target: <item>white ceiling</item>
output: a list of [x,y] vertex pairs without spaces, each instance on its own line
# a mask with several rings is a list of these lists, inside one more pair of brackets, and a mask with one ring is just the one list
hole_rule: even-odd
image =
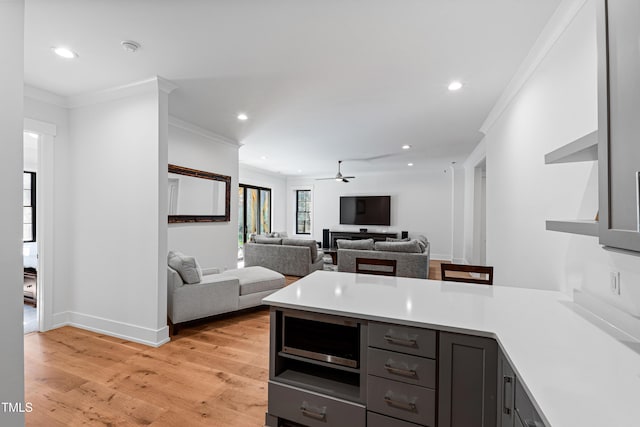
[[[479,128],[561,0],[117,0],[26,0],[25,45],[25,83],[66,97],[122,85],[159,75],[179,85],[170,97],[170,114],[241,143],[240,162],[287,175],[331,176],[336,173],[337,160],[393,155],[369,161],[344,161],[343,174],[406,170],[409,160],[418,168],[441,168],[453,161],[463,161],[481,138]],[[80,55],[76,60],[64,60],[53,55],[51,46],[68,45]],[[124,52],[119,43],[128,39],[137,41],[143,46],[135,55]],[[454,78],[466,84],[460,92],[448,92],[447,85]],[[238,112],[246,112],[250,118],[244,123],[236,119]],[[402,153],[401,144],[413,145],[410,151]]]

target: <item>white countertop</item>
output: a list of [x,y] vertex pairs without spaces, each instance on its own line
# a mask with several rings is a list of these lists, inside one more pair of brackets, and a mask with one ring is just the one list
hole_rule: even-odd
[[568,296],[558,292],[538,290],[347,273],[317,271],[265,298],[263,302],[268,305],[423,327],[495,338],[513,366],[549,427],[625,427],[640,426],[640,343],[612,328],[572,302]]

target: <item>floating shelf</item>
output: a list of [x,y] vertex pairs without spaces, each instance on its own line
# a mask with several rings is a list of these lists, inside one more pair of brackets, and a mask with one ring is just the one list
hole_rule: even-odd
[[569,220],[565,221],[547,220],[546,223],[546,230],[570,233],[589,236],[598,236],[598,232],[599,228],[598,221],[592,220]]
[[598,131],[596,130],[545,155],[545,164],[551,164],[577,162],[588,161],[593,161],[598,159],[598,153],[597,142]]

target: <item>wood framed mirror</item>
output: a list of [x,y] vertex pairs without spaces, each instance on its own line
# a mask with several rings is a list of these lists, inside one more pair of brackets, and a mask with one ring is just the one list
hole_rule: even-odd
[[204,171],[168,164],[168,223],[216,222],[230,222],[230,205],[231,177]]

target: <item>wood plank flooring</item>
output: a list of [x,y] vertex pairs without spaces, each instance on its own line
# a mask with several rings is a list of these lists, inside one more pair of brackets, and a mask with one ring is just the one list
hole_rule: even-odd
[[[70,327],[65,327],[44,333],[33,333],[25,336],[25,400],[33,403],[33,412],[26,414],[26,426],[37,426],[189,426],[263,426],[267,403],[269,321],[268,308],[258,308],[216,318],[203,323],[186,326],[169,342],[158,349]],[[431,261],[429,278],[440,279],[440,261]],[[287,285],[298,279],[287,276]]]

